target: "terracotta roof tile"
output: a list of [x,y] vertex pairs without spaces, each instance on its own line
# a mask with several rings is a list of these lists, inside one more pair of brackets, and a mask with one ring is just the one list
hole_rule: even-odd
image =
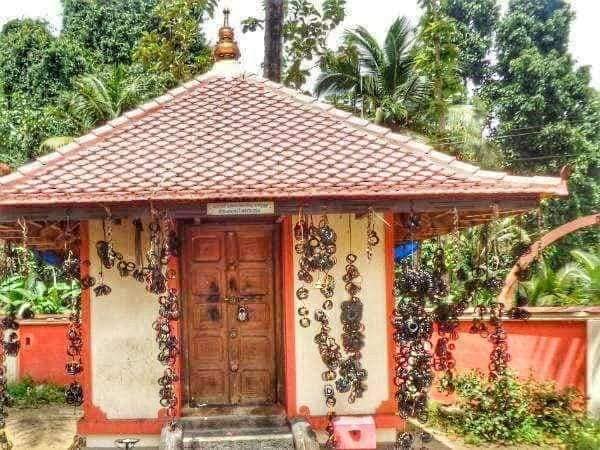
[[485,171],[433,150],[424,143],[373,124],[276,84],[248,76],[226,77],[207,76],[184,85],[112,121],[70,144],[0,179],[0,204],[16,205],[54,203],[101,202],[154,199],[203,200],[321,197],[364,197],[408,198],[447,195],[465,197],[498,193],[521,195],[565,195],[566,189],[561,179],[544,177],[516,177]]

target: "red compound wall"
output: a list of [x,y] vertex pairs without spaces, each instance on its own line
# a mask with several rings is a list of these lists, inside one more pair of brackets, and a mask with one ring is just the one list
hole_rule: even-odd
[[[525,322],[521,321],[509,321],[505,322],[511,359],[508,366],[517,371],[520,377],[526,378],[531,374],[536,380],[554,380],[559,387],[575,386],[581,393],[586,394],[586,368],[587,334],[586,321],[552,320],[530,320]],[[488,372],[489,355],[493,345],[483,337],[469,333],[470,321],[465,321],[460,324],[459,335],[454,352],[458,372],[470,369],[479,369],[486,373]],[[432,398],[441,401],[447,399],[446,395],[432,388]]]
[[66,337],[68,324],[67,319],[59,316],[42,316],[36,319],[20,321],[20,331],[21,347],[18,358],[18,370],[19,378],[29,377],[38,382],[49,382],[64,385],[71,381],[65,372],[65,365],[67,360],[66,351]]

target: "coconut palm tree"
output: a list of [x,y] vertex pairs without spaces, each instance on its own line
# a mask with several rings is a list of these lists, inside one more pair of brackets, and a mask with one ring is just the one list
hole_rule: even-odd
[[321,68],[322,72],[317,80],[315,92],[318,96],[325,95],[341,96],[349,99],[349,105],[355,107],[359,102],[364,112],[375,117],[377,122],[387,122],[405,126],[424,103],[430,88],[430,83],[414,69],[414,60],[412,52],[414,33],[406,18],[400,17],[394,22],[388,31],[383,45],[362,26],[345,32],[344,37],[345,46],[336,54],[328,54],[322,61]]
[[143,98],[145,93],[144,84],[141,78],[137,75],[131,76],[123,66],[115,66],[102,76],[92,75],[86,75],[79,78],[74,82],[74,91],[71,98],[73,111],[80,116],[90,117],[96,122],[114,119],[120,116],[123,112],[139,103]]
[[[139,72],[140,67],[134,66],[127,68],[123,66],[113,66],[98,74],[91,74],[78,77],[73,84],[73,90],[65,93],[60,99],[58,105],[49,108],[53,116],[58,120],[69,125],[75,135],[84,133],[103,122],[119,117],[123,113],[139,104],[148,98],[153,97],[164,91],[171,81],[169,77],[149,73]],[[73,136],[52,136],[43,141],[39,147],[42,152],[52,151],[75,140]]]

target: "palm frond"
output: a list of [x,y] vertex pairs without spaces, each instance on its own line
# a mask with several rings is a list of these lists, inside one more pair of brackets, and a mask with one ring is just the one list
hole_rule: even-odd
[[46,139],[40,144],[39,149],[43,153],[54,151],[60,148],[73,142],[75,138],[72,136],[54,136]]
[[386,68],[384,72],[386,89],[388,93],[392,93],[395,86],[406,81],[411,72],[413,61],[411,53],[412,40],[411,38],[412,30],[406,18],[400,17],[395,20],[388,31],[386,37],[384,44],[384,50],[387,61]]
[[361,26],[359,26],[351,30],[347,30],[345,33],[345,40],[356,47],[359,53],[359,59],[363,74],[378,75],[385,66],[385,56],[383,51],[376,39],[367,29]]

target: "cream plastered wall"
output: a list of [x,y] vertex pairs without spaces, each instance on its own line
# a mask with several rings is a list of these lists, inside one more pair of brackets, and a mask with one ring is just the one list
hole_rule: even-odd
[[[159,407],[159,401],[157,380],[161,375],[162,367],[157,360],[158,347],[155,341],[152,326],[158,312],[157,297],[147,292],[144,285],[129,277],[123,278],[119,275],[117,269],[108,269],[104,269],[104,280],[113,290],[108,296],[97,297],[91,290],[91,342],[92,372],[92,400],[94,405],[102,410],[109,419],[156,418]],[[126,261],[135,261],[135,230],[130,220],[123,220],[121,225],[113,225],[112,232],[115,251],[122,253]],[[99,283],[99,262],[96,251],[96,242],[103,239],[102,221],[91,221],[89,230],[91,273]],[[144,221],[143,248],[147,249],[147,221]]]
[[[353,404],[348,403],[346,394],[336,393],[337,404],[335,410],[337,414],[373,414],[383,401],[387,400],[389,396],[388,348],[386,298],[384,223],[379,219],[375,220],[376,231],[380,238],[380,243],[375,247],[373,257],[369,262],[366,256],[366,219],[356,219],[354,215],[328,215],[328,221],[337,234],[337,264],[330,273],[335,277],[336,283],[333,309],[327,312],[331,324],[332,334],[341,346],[342,325],[340,320],[341,302],[350,298],[345,290],[342,278],[345,272],[346,256],[350,251],[358,256],[356,265],[362,276],[362,289],[359,295],[364,305],[363,314],[363,322],[366,328],[362,362],[368,373],[368,390]],[[310,410],[311,415],[323,415],[327,413],[323,395],[324,382],[320,376],[325,369],[313,337],[320,329],[319,324],[313,320],[314,311],[320,308],[324,299],[318,289],[308,286],[310,294],[306,302],[311,314],[311,327],[303,328],[299,325],[297,316],[295,322],[295,336],[297,407],[307,406]],[[297,308],[302,304],[295,296],[295,290],[304,285],[294,276],[294,300]],[[294,274],[298,271],[299,256],[294,256]],[[318,223],[318,216],[314,216],[314,220]],[[293,217],[294,224],[298,217]],[[343,356],[347,356],[342,348]]]

